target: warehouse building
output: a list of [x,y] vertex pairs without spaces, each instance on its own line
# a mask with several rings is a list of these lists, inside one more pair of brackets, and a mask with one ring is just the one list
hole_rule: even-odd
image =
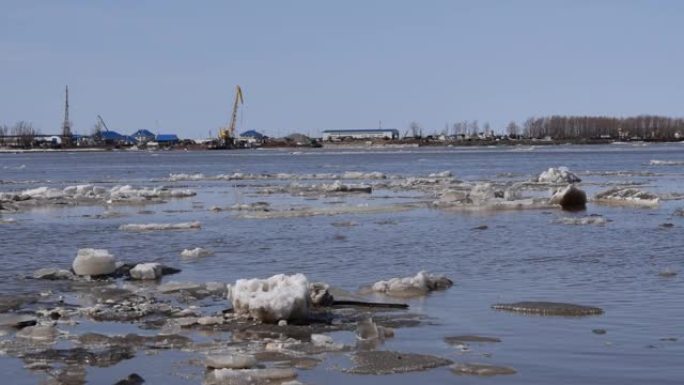
[[323,131],[323,141],[333,141],[356,140],[385,139],[389,140],[391,139],[399,139],[399,131],[396,129],[344,129],[340,130],[327,130]]

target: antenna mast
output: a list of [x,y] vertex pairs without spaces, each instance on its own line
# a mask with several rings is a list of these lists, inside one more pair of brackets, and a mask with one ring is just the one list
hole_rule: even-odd
[[68,84],[65,89],[65,108],[64,119],[62,127],[62,146],[65,147],[71,146],[72,142],[71,123],[69,119],[69,97]]

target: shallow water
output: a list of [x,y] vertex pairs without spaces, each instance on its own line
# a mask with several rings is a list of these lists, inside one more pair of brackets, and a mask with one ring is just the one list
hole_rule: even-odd
[[[551,210],[473,213],[449,212],[425,207],[401,212],[272,219],[242,219],[233,212],[211,212],[210,207],[265,200],[276,206],[332,206],[330,202],[377,205],[421,201],[421,193],[388,191],[311,199],[286,194],[258,195],[254,186],[292,181],[168,181],[169,173],[202,173],[208,176],[238,172],[263,173],[341,173],[345,171],[378,171],[391,175],[424,175],[449,169],[459,180],[527,180],[550,167],[566,166],[584,179],[581,185],[590,195],[612,183],[637,182],[643,190],[659,193],[684,193],[684,165],[649,165],[650,160],[684,160],[683,144],[638,146],[628,145],[539,147],[526,152],[510,148],[452,148],[358,151],[311,150],[292,153],[285,151],[195,152],[139,152],[0,154],[0,193],[42,186],[56,187],[84,183],[182,187],[197,190],[197,196],[144,206],[106,206],[44,207],[22,212],[0,214],[0,218],[14,218],[14,223],[1,224],[0,293],[61,291],[60,283],[22,279],[34,270],[48,266],[68,268],[79,247],[105,248],[124,261],[158,261],[184,270],[164,281],[229,282],[239,278],[266,277],[273,274],[303,272],[313,281],[322,281],[349,290],[389,277],[413,275],[421,269],[444,274],[456,281],[452,289],[409,302],[412,311],[429,317],[420,327],[398,329],[395,337],[384,344],[383,349],[433,354],[461,362],[480,362],[514,367],[517,375],[491,378],[456,376],[446,368],[383,377],[345,374],[336,368],[349,365],[347,354],[330,354],[317,369],[299,371],[299,380],[305,383],[413,384],[419,381],[437,383],[578,384],[680,384],[684,379],[684,302],[683,218],[671,215],[684,201],[663,201],[653,209],[588,205],[586,212],[574,214]],[[142,354],[109,368],[88,368],[88,380],[93,383],[112,383],[135,370],[151,383],[183,384],[201,382],[200,369],[182,365],[192,354],[168,350],[152,357]],[[537,300],[577,303],[603,307],[604,315],[578,318],[531,316],[491,310],[492,303]],[[200,220],[203,229],[190,231],[120,232],[119,225],[133,223],[174,223]],[[502,343],[473,345],[465,352],[443,343],[444,336],[467,334],[501,337]],[[23,369],[19,359],[1,357],[0,368],[16,384],[34,384],[39,377]],[[572,226],[554,223],[559,216],[599,214],[613,221],[603,226]],[[196,247],[212,249],[216,255],[190,262],[180,259],[181,250]],[[136,331],[136,326],[99,325],[114,334]],[[189,378],[161,369],[171,365],[192,372]],[[668,268],[681,274],[666,279],[658,274]],[[119,216],[98,219],[93,216],[115,210]],[[601,336],[591,332],[597,327],[608,331]],[[353,222],[353,226],[334,226],[340,222]],[[334,338],[347,339],[350,333],[341,333]],[[618,171],[630,172],[626,176],[609,174]],[[659,226],[666,222],[675,224],[670,229]],[[472,230],[486,224],[487,230]]]

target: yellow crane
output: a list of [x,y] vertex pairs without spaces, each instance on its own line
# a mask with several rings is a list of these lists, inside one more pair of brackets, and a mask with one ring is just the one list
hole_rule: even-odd
[[223,146],[229,146],[233,144],[234,135],[236,126],[237,115],[238,111],[238,107],[244,103],[242,91],[239,85],[236,85],[235,97],[233,105],[231,121],[229,126],[219,130],[219,140]]

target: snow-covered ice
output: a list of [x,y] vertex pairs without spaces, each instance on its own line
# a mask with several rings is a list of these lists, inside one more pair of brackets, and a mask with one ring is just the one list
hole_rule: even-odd
[[440,276],[421,271],[412,277],[396,278],[392,278],[388,280],[381,280],[372,285],[372,291],[393,296],[413,296],[424,295],[431,291],[447,289],[453,285],[453,282],[445,276]]
[[310,304],[309,285],[307,278],[302,274],[287,275],[279,274],[266,279],[240,279],[228,287],[228,297],[231,301],[236,314],[246,315],[266,323],[276,323],[281,320],[302,320],[307,318]]
[[536,182],[540,183],[557,184],[568,184],[581,182],[581,179],[575,174],[569,171],[568,167],[560,167],[558,168],[550,168],[542,173],[536,178]]
[[80,276],[97,276],[111,274],[116,270],[116,264],[115,257],[106,250],[104,249],[82,248],[84,249],[79,249],[77,255],[72,264],[73,271]]
[[119,229],[123,231],[139,232],[152,231],[179,230],[186,230],[201,229],[201,223],[196,221],[192,222],[172,223],[159,223],[137,224],[125,224],[120,226]]

